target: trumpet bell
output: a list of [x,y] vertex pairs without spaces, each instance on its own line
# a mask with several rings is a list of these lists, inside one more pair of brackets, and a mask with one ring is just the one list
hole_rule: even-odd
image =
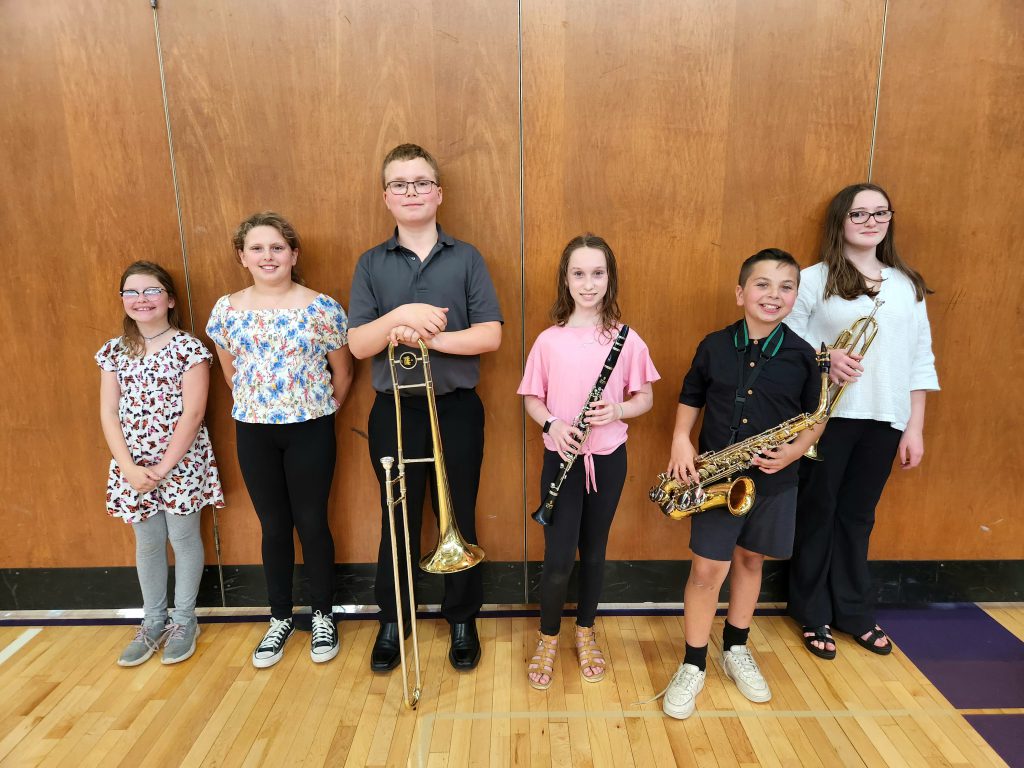
[[423,571],[436,574],[449,574],[463,571],[473,567],[484,561],[486,557],[484,550],[480,547],[464,541],[456,528],[450,527],[447,532],[440,540],[435,550],[422,558],[419,564]]

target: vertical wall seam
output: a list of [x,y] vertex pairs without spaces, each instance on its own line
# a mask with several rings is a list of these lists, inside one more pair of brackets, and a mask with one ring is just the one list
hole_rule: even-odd
[[883,8],[883,15],[876,81],[876,88],[874,110],[870,143],[867,174],[867,180],[870,184],[872,180],[874,159],[875,155],[881,90],[884,61],[889,0],[885,0]]
[[[526,297],[525,252],[525,181],[524,138],[523,31],[522,0],[517,0],[517,29],[519,125],[519,180],[520,234],[520,286],[521,290],[520,309],[520,316],[522,320],[520,337],[521,359],[521,374],[524,370],[526,355]],[[527,500],[527,455],[526,440],[527,418],[524,404],[521,400],[521,421],[523,438],[521,443],[522,453],[521,491],[522,503],[523,547],[523,602],[528,603],[529,587],[528,559]]]
[[177,173],[173,139],[169,110],[169,104],[157,6],[157,2],[151,2],[153,14],[156,49],[168,148],[180,243],[185,279],[186,296],[188,301],[189,321],[192,332],[196,331],[188,265],[188,255],[184,230],[179,182]]

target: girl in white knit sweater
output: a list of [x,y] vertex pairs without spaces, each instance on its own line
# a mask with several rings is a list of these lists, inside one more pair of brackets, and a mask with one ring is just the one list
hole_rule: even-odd
[[879,330],[863,362],[861,356],[834,349],[831,354],[831,380],[849,383],[819,442],[819,461],[802,460],[796,535],[790,570],[788,613],[803,627],[804,646],[815,656],[831,660],[837,653],[830,626],[850,634],[857,643],[878,655],[891,653],[891,642],[874,620],[867,556],[875,509],[896,457],[904,470],[916,467],[924,455],[925,392],[939,390],[924,296],[930,292],[922,276],[899,257],[894,242],[894,213],[889,194],[874,184],[857,184],[841,190],[829,204],[818,263],[802,271],[798,300],[786,323],[814,347],[829,345],[858,318],[870,314],[876,298],[884,302],[875,315]]

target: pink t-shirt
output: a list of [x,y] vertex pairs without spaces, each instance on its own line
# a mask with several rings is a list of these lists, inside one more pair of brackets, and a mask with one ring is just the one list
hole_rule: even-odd
[[[551,326],[539,335],[530,352],[518,394],[535,396],[544,402],[550,413],[570,425],[574,422],[596,382],[619,328],[612,329],[610,337],[596,327],[567,327]],[[646,344],[631,327],[602,397],[607,402],[621,403],[640,390],[644,385],[659,380],[660,376],[653,364]],[[595,487],[592,454],[608,455],[627,441],[627,424],[620,419],[609,424],[593,427],[581,451],[585,463],[588,485]],[[554,440],[548,435],[543,435],[544,443],[548,450],[555,451]]]

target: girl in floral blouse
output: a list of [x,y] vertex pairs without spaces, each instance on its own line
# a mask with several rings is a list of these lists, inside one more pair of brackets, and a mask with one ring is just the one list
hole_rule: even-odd
[[[181,330],[175,289],[170,275],[159,265],[140,260],[126,268],[119,285],[124,308],[123,335],[107,342],[96,355],[101,372],[101,425],[112,455],[106,495],[107,513],[132,525],[136,540],[136,564],[144,602],[144,620],[117,662],[122,666],[142,665],[164,642],[163,664],[174,664],[193,655],[199,630],[194,610],[205,559],[200,530],[200,510],[206,505],[225,506],[210,439],[203,422],[208,390],[210,353],[198,339]],[[175,607],[168,618],[166,586],[168,575],[167,544],[169,539],[175,554]]]
[[233,394],[238,458],[243,477],[262,528],[262,553],[271,613],[270,626],[251,657],[256,668],[271,667],[281,659],[286,641],[293,631],[292,578],[295,558],[292,529],[299,531],[312,611],[311,659],[320,663],[336,657],[339,645],[332,614],[335,551],[326,513],[336,458],[334,417],[351,384],[352,365],[347,346],[347,315],[334,299],[303,286],[295,268],[301,245],[293,227],[276,212],[255,213],[240,224],[232,240],[239,263],[249,271],[254,284],[236,293],[224,296],[215,305],[207,327]]

